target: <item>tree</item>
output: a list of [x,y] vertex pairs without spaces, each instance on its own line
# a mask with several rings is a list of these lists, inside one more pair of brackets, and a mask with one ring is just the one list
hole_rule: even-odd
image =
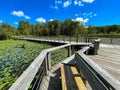
[[49,34],[55,36],[56,36],[60,35],[61,23],[60,21],[56,20],[48,22]]
[[35,35],[37,36],[41,36],[42,35],[42,31],[43,29],[42,25],[38,24],[36,24],[35,27]]
[[88,34],[93,35],[97,33],[95,32],[97,32],[95,27],[91,25],[89,25],[88,28]]
[[28,21],[27,22],[23,21],[20,21],[18,27],[18,29],[21,35],[29,35],[30,29],[30,25]]

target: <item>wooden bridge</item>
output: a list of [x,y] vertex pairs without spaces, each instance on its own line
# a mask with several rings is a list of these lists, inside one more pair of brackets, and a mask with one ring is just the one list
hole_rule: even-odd
[[[73,41],[57,40],[51,40],[40,38],[42,39],[17,37],[15,38],[21,40],[26,40],[40,42],[44,42],[56,44],[58,45],[59,44],[60,46],[44,50],[40,53],[40,54],[31,64],[23,73],[17,80],[9,89],[10,90],[87,90],[85,89],[92,90],[120,90],[120,59],[119,61],[120,55],[120,46],[118,45],[112,45],[100,44],[99,46],[99,40],[95,40],[93,44],[93,42],[78,42],[78,40],[76,39],[77,42]],[[52,66],[51,65],[51,52],[63,48],[67,48],[68,50],[68,57],[65,59],[60,61],[56,64]],[[81,49],[76,52],[75,54],[71,55],[71,48],[75,46],[79,46]],[[37,73],[38,77],[36,80],[35,77]],[[32,85],[32,88],[30,88],[30,85]],[[65,65],[63,66],[61,68],[61,65]]]

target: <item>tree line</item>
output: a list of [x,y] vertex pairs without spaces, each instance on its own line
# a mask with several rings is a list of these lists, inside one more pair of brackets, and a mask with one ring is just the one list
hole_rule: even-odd
[[0,39],[4,39],[9,38],[13,36],[19,35],[30,36],[28,35],[37,36],[60,36],[58,35],[65,36],[84,36],[93,35],[91,36],[96,35],[120,35],[120,25],[116,25],[102,26],[94,26],[90,25],[87,27],[86,27],[81,23],[77,21],[74,21],[70,19],[67,19],[63,22],[62,22],[58,20],[49,21],[45,23],[30,24],[28,21],[20,21],[18,27],[19,28],[16,28],[10,25],[6,22],[4,22],[0,24]]

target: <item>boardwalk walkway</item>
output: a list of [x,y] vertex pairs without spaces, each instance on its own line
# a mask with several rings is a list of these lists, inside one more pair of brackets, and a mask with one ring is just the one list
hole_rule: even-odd
[[[115,78],[119,80],[120,80],[120,48],[118,45],[117,47],[114,45],[100,44],[100,48],[98,52],[98,55],[88,55],[89,59],[90,58],[101,67],[109,73]],[[42,82],[42,84],[39,90],[61,90],[61,76],[60,69],[61,63],[67,63],[72,61],[73,63],[74,61],[74,55],[68,58],[69,59],[64,60],[53,66],[49,72],[48,76],[45,76]],[[87,86],[88,90],[92,90],[89,85],[88,83]]]
[[88,57],[90,58],[101,67],[104,69],[114,77],[119,80],[120,80],[120,46],[116,45],[110,45],[104,44],[100,44],[100,48],[98,52],[98,55],[89,55]]
[[72,55],[72,56],[60,62],[53,66],[52,67],[48,73],[48,76],[44,76],[43,80],[42,81],[41,88],[40,86],[39,90],[62,90],[61,81],[61,75],[60,68],[62,63],[72,63],[69,61],[74,61],[74,55]]

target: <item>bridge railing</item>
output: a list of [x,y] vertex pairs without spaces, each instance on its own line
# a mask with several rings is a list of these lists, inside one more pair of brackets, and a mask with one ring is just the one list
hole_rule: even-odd
[[70,42],[68,43],[75,42],[75,43],[82,42],[89,43],[93,43],[96,38],[97,40],[97,37],[82,37],[78,36],[80,37],[76,36],[77,37],[73,36],[60,36],[62,37],[56,36],[47,36],[43,37],[45,36],[38,37],[28,36],[29,37],[23,36],[17,36],[14,38],[22,38],[20,39],[25,38],[37,38],[42,40],[55,41],[61,42],[59,41],[66,43]]
[[[80,42],[93,43],[95,39],[100,38],[101,39],[101,43],[108,44],[120,44],[120,37],[112,37],[114,36],[110,37],[102,37],[88,36],[89,37],[85,36],[86,37],[80,36],[39,36],[41,37],[28,36],[30,39],[30,37],[33,38],[37,38],[45,40],[51,40],[52,41],[53,40],[67,42]],[[25,36],[20,36],[23,37]]]
[[67,46],[68,51],[68,55],[67,55],[68,57],[71,56],[71,44],[67,44],[60,46],[44,50],[40,53],[40,54],[29,66],[23,73],[16,81],[9,89],[10,90],[28,90],[30,87],[30,90],[38,90],[40,84],[43,78],[43,76],[47,75],[47,71],[51,68],[51,52],[59,49],[66,48]]
[[[32,90],[36,90],[38,89],[43,77],[43,76],[47,75],[47,71],[51,68],[51,52],[62,48],[66,48],[67,46],[68,52],[68,56],[72,55],[71,54],[71,46],[74,44],[67,44],[60,46],[44,50],[40,53],[40,54],[30,65],[17,80],[9,89],[10,90],[28,90],[32,82],[33,82]],[[78,68],[78,70],[80,70],[81,75],[88,81],[93,89],[94,90],[120,90],[120,85],[119,81],[118,81],[111,76],[105,71],[96,64],[83,53],[88,49],[90,49],[87,47],[85,48],[84,48],[77,53],[75,55],[76,64]],[[99,47],[94,45],[94,48],[96,48],[96,52],[99,48]],[[34,82],[34,79],[37,73],[38,76]],[[100,43],[93,43],[97,45]],[[23,38],[26,40],[27,40],[27,38]],[[22,37],[21,39],[23,39]]]
[[86,47],[84,48],[75,54],[76,65],[81,75],[84,79],[85,81],[86,79],[89,83],[92,89],[93,90],[120,90],[120,82],[114,78],[108,73],[99,66],[84,54],[84,52],[88,50],[88,47]]

